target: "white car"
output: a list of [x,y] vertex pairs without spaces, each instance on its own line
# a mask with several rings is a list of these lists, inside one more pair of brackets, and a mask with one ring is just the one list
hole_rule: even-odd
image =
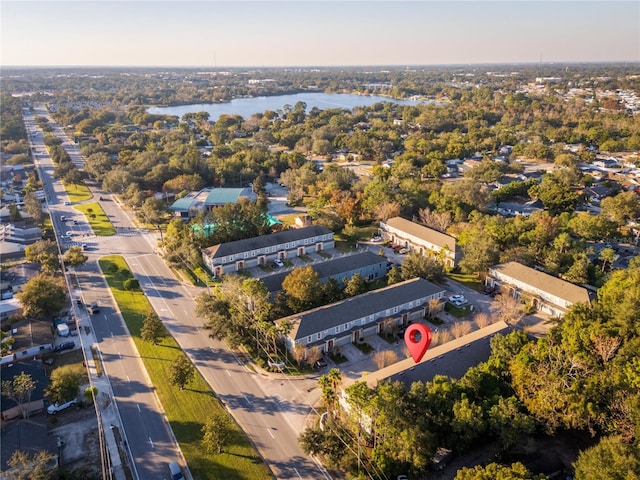
[[69,231],[65,232],[65,235],[69,237],[73,236],[73,231]]
[[47,409],[47,413],[52,415],[64,410],[77,403],[77,399],[74,399],[67,402],[60,404],[54,404],[50,405]]
[[284,265],[283,261],[281,259],[277,258],[273,261],[273,266],[278,267],[283,267]]
[[376,243],[378,243],[382,241],[382,237],[377,235],[371,238],[371,242]]
[[462,295],[458,294],[454,295],[453,295],[448,298],[449,302],[459,307],[467,303],[467,302],[466,298]]

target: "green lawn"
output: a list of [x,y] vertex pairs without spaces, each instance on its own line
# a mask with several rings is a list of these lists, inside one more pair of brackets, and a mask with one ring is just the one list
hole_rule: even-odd
[[473,274],[462,274],[448,273],[447,276],[452,279],[472,289],[477,290],[482,290],[482,281],[477,275]]
[[457,318],[462,318],[467,316],[472,313],[469,305],[461,307],[458,307],[448,302],[445,305],[445,311],[449,313]]
[[200,375],[182,391],[169,383],[169,367],[177,357],[184,354],[171,335],[166,337],[156,346],[141,340],[140,331],[145,314],[152,308],[141,291],[131,292],[123,289],[123,283],[129,277],[124,273],[128,268],[122,256],[115,256],[102,257],[100,264],[127,325],[140,355],[194,478],[199,479],[258,479],[271,478],[268,470],[239,427],[235,429],[234,435],[223,454],[207,454],[201,446],[201,429],[207,418],[206,412],[224,411],[211,389]]
[[115,235],[116,231],[112,224],[100,205],[96,202],[77,205],[74,208],[85,215],[95,235],[100,236],[108,236]]
[[71,203],[81,202],[89,200],[93,198],[93,196],[90,192],[88,187],[83,184],[65,184],[64,186],[67,194]]

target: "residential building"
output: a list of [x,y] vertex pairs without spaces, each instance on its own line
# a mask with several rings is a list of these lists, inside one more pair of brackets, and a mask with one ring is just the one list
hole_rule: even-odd
[[452,268],[457,265],[461,257],[461,250],[457,247],[455,238],[428,227],[419,224],[400,217],[395,217],[379,224],[380,235],[385,239],[409,249],[417,251],[421,254],[437,257],[446,266]]
[[[387,266],[388,262],[387,258],[370,252],[361,252],[311,264],[310,266],[318,273],[320,282],[325,283],[331,278],[337,280],[340,286],[344,286],[344,281],[350,279],[354,274],[359,274],[367,281],[372,281],[383,277],[387,272]],[[286,271],[262,277],[261,279],[271,294],[273,295],[282,289],[282,283],[284,279],[291,271]]]
[[31,359],[23,362],[17,362],[2,366],[1,371],[3,381],[11,381],[17,376],[23,373],[30,375],[31,379],[35,382],[35,388],[30,397],[29,402],[23,404],[22,408],[12,399],[3,395],[0,400],[0,409],[2,422],[22,416],[22,409],[30,414],[44,410],[44,392],[49,383],[42,366],[42,361]]
[[196,192],[191,192],[184,197],[177,200],[169,207],[179,218],[186,219],[192,218],[201,212],[209,211],[216,207],[232,203],[237,203],[243,198],[254,202],[258,199],[251,187],[241,188],[223,188],[209,187]]
[[332,231],[322,226],[311,226],[299,229],[291,229],[271,234],[220,244],[204,249],[202,253],[205,266],[210,270],[213,275],[219,277],[226,273],[236,272],[247,268],[265,265],[277,258],[284,261],[285,259],[334,248],[335,244]]
[[407,325],[411,321],[422,319],[429,314],[429,304],[433,299],[439,303],[445,294],[445,290],[421,278],[415,278],[377,290],[372,291],[335,303],[286,317],[277,321],[279,323],[288,323],[291,328],[284,341],[292,352],[298,344],[307,348],[317,346],[324,351],[332,351],[335,347],[357,341],[364,337],[381,332],[386,322],[390,322],[395,326]]
[[506,216],[516,216],[520,215],[528,217],[535,212],[543,210],[543,204],[539,199],[521,203],[519,202],[501,202],[496,205],[496,212]]
[[503,264],[497,265],[489,269],[486,285],[499,289],[503,294],[507,293],[515,298],[529,299],[537,309],[554,316],[562,316],[573,305],[579,303],[590,303],[589,291],[585,288],[566,281],[516,262],[510,262]]

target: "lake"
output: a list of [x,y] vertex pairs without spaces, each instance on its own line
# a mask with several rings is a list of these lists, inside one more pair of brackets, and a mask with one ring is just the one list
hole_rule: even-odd
[[195,104],[166,107],[151,107],[146,110],[150,114],[173,115],[181,118],[186,113],[195,113],[204,111],[210,114],[209,121],[216,121],[222,114],[239,115],[246,119],[257,113],[262,113],[267,110],[275,111],[282,110],[285,105],[293,106],[298,102],[304,102],[307,106],[307,113],[314,107],[321,109],[341,108],[350,110],[355,107],[367,106],[380,102],[391,102],[404,105],[416,105],[427,102],[415,100],[397,100],[386,97],[345,94],[309,93],[305,92],[296,94],[234,99],[230,102],[222,103]]

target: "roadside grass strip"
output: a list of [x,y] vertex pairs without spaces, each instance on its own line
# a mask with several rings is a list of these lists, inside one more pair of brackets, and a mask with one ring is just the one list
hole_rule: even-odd
[[99,203],[95,202],[84,204],[74,206],[74,208],[84,214],[88,221],[95,235],[100,236],[111,236],[116,234],[116,231]]
[[221,454],[208,454],[202,446],[202,427],[213,412],[226,412],[209,386],[197,371],[194,379],[182,391],[170,383],[170,368],[177,357],[185,355],[171,335],[162,338],[157,345],[142,341],[140,333],[145,315],[153,309],[141,291],[128,291],[123,288],[124,281],[130,277],[129,268],[121,256],[114,255],[101,258],[99,263],[129,330],[176,438],[184,455],[193,478],[200,479],[242,479],[246,480],[271,478],[271,474],[242,431],[232,418],[234,430],[232,437]]
[[94,198],[89,189],[86,185],[82,184],[66,184],[65,182],[64,186],[68,197],[71,203],[83,202]]

